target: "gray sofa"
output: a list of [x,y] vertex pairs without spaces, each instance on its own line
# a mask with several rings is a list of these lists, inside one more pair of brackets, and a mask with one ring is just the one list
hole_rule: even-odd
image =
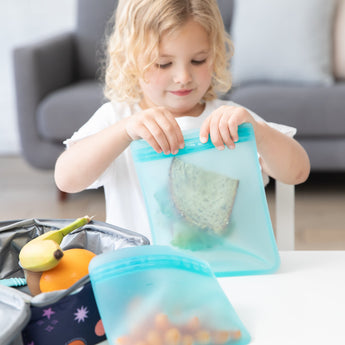
[[[14,52],[14,65],[19,127],[22,153],[28,163],[37,168],[44,169],[53,169],[57,158],[64,148],[62,141],[67,138],[86,121],[105,100],[102,93],[102,86],[99,78],[105,29],[117,2],[116,0],[78,0],[77,23],[75,32],[65,33],[38,43],[17,48]],[[261,82],[249,83],[233,89],[226,97],[250,108],[267,120],[293,126],[298,129],[297,139],[306,149],[310,157],[312,171],[345,171],[345,123],[344,119],[345,99],[345,81],[338,81],[332,86],[309,86]],[[230,29],[231,25],[233,6],[233,0],[218,0],[226,28]]]
[[102,84],[100,80],[101,70],[101,63],[103,59],[104,37],[105,29],[113,13],[117,0],[77,0],[77,13],[76,28],[74,32],[66,32],[36,43],[19,47],[14,50],[14,68],[18,121],[22,154],[29,164],[38,169],[53,169],[57,158],[64,149],[62,141],[71,136],[97,109],[105,101],[102,90]]

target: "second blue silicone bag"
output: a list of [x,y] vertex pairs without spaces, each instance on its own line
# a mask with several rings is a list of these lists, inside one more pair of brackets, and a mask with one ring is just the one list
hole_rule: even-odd
[[217,150],[210,140],[205,144],[200,143],[198,130],[184,133],[185,147],[176,155],[167,155],[157,153],[143,140],[132,142],[131,149],[146,205],[154,244],[174,246],[208,262],[216,275],[221,276],[270,273],[278,269],[280,261],[271,223],[257,151],[253,127],[249,124],[242,124],[238,129],[239,139],[234,149]]
[[89,268],[90,276],[95,296],[109,344],[120,345],[207,345],[247,345],[250,341],[250,336],[218,282],[207,263],[167,246],[158,246],[154,245],[135,248],[124,248],[117,251],[105,253],[94,258],[91,262]]

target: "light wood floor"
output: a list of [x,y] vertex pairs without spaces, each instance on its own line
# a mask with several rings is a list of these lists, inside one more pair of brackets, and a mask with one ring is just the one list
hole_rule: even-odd
[[[104,195],[102,190],[92,190],[70,195],[65,202],[59,202],[53,178],[53,172],[33,169],[20,157],[16,156],[0,156],[0,221],[5,220],[33,218],[47,219],[52,218],[76,218],[87,214],[94,215],[96,220],[105,221]],[[345,174],[313,174],[305,184],[296,187],[296,216],[296,241],[295,246],[297,250],[345,250]],[[267,189],[267,198],[273,225],[275,221],[274,202],[274,185],[272,182]]]

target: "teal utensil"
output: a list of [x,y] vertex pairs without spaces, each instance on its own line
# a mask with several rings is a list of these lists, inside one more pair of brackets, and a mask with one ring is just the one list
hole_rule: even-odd
[[0,281],[0,285],[6,286],[9,287],[16,287],[25,286],[27,283],[25,278],[10,278],[6,279],[1,279]]

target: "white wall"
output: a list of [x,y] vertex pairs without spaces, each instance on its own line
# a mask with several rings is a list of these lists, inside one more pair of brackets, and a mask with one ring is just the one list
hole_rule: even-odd
[[13,72],[12,51],[14,47],[42,39],[60,32],[73,29],[75,24],[76,6],[76,0],[0,0],[0,154],[16,154],[20,152],[19,143],[19,138],[17,128],[15,96]]

